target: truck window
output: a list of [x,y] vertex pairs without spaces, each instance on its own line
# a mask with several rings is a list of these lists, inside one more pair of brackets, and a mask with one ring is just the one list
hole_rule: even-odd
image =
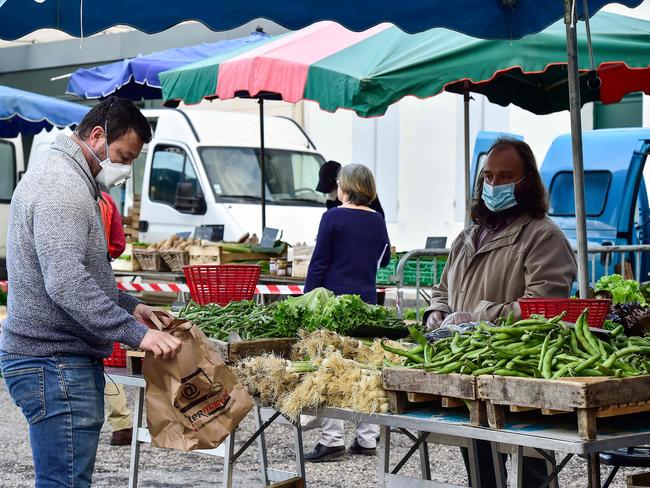
[[173,146],[156,146],[153,158],[150,179],[149,196],[152,201],[167,204],[174,207],[176,196],[176,191],[178,183],[183,182],[193,182],[198,189],[198,182],[196,174],[191,162],[187,154],[183,149]]
[[14,147],[12,143],[5,141],[0,141],[0,202],[5,203],[9,203],[16,185],[16,160]]
[[[569,171],[558,172],[553,178],[550,187],[549,208],[549,215],[558,217],[565,216],[575,216],[574,190],[573,185],[573,173]],[[584,177],[585,183],[585,188],[589,189],[585,193],[585,206],[586,216],[591,217],[597,217],[601,215],[604,210],[611,181],[611,173],[608,171],[585,171]]]
[[[318,172],[324,161],[319,154],[287,150],[267,149],[265,154],[266,158],[266,192],[268,202],[280,204],[310,206],[323,205],[326,197],[315,190],[318,180]],[[216,199],[240,200],[248,202],[260,199],[261,172],[258,148],[215,147],[204,147],[199,150]]]

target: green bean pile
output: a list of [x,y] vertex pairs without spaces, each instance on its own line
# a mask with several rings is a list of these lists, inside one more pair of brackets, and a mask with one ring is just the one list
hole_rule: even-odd
[[[548,320],[537,315],[514,323],[512,315],[499,326],[484,324],[464,334],[456,332],[453,336],[431,343],[415,328],[410,329],[411,335],[418,343],[413,349],[403,351],[381,343],[386,351],[406,357],[405,366],[440,373],[457,373],[477,375],[491,374],[495,375],[553,379],[571,376],[607,376],[624,377],[650,374],[650,339],[640,337],[625,337],[622,324],[611,332],[604,341],[590,331],[587,322],[586,309],[573,327],[562,322],[563,314]],[[395,366],[387,361],[385,366]]]
[[179,313],[179,317],[191,321],[209,337],[220,340],[227,341],[230,332],[235,332],[244,340],[264,338],[283,337],[282,332],[276,328],[274,317],[275,305],[257,306],[251,301],[234,301],[223,307],[216,304],[209,304],[201,306],[193,302],[188,302]]

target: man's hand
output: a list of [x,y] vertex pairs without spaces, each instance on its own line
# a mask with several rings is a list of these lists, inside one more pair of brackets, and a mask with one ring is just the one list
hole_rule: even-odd
[[454,324],[452,325],[459,325],[467,323],[472,321],[472,314],[468,312],[455,312],[448,315],[444,320],[441,325],[442,326]]
[[[133,313],[134,318],[145,325],[151,329],[158,329],[158,327],[152,322],[150,318],[154,311],[151,307],[141,303],[135,309]],[[165,312],[164,311],[165,315],[160,314],[158,318],[159,318],[164,325],[169,325],[173,319],[173,317]]]
[[176,355],[180,350],[182,344],[180,340],[168,333],[152,329],[147,331],[139,347],[139,349],[149,352],[152,352],[156,358],[170,359]]
[[440,311],[433,311],[427,316],[426,327],[429,330],[434,330],[440,327],[442,324],[446,315],[446,314]]

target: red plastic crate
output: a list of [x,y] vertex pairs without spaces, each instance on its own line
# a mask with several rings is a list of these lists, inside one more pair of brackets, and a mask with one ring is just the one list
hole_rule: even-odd
[[215,303],[224,306],[233,301],[252,300],[259,280],[261,269],[260,265],[245,265],[229,264],[227,265],[195,265],[185,266],[183,269],[187,284],[189,288],[192,300],[200,305]]
[[607,299],[567,299],[545,298],[523,298],[518,301],[521,309],[523,318],[529,318],[531,314],[538,314],[550,318],[556,316],[565,311],[567,312],[563,320],[569,322],[576,322],[582,312],[587,308],[589,309],[588,318],[588,324],[590,327],[601,328],[610,309],[611,300]]
[[109,357],[104,359],[104,365],[109,367],[126,368],[126,351],[121,347],[120,343],[113,343],[113,349],[112,353]]

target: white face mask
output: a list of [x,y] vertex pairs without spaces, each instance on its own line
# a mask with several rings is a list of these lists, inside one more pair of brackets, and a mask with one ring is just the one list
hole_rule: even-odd
[[130,165],[115,163],[111,162],[109,158],[107,158],[100,162],[101,170],[95,178],[98,184],[102,185],[109,189],[114,186],[117,186],[126,182],[131,176],[131,167]]
[[122,164],[118,163],[114,163],[110,160],[107,139],[107,127],[105,123],[105,146],[106,158],[102,161],[91,148],[80,137],[79,139],[93,155],[98,162],[101,168],[100,172],[95,177],[95,181],[99,184],[109,189],[112,187],[125,183],[131,176],[131,165]]

